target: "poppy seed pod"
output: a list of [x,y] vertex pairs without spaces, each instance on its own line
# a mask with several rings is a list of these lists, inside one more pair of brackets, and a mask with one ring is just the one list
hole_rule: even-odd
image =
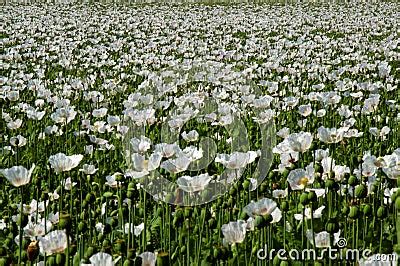
[[363,207],[363,212],[365,216],[370,216],[372,213],[372,209],[371,205],[368,204]]
[[46,266],[54,266],[59,264],[56,264],[56,258],[55,256],[51,256],[47,258]]
[[310,191],[308,194],[308,200],[311,202],[313,202],[317,200],[317,196],[315,192],[316,191]]
[[397,210],[400,210],[400,197],[397,197],[395,201],[395,206]]
[[245,180],[242,184],[243,189],[248,190],[250,186],[250,181],[249,180]]
[[1,258],[0,259],[0,266],[5,266],[10,265],[8,259],[3,257]]
[[71,219],[70,215],[66,213],[61,213],[63,214],[60,214],[59,222],[58,227],[59,225],[59,229],[65,229],[67,232],[70,231],[71,227]]
[[56,255],[56,264],[59,265],[64,265],[65,263],[65,258],[66,260],[65,255],[66,254],[62,254],[60,253]]
[[356,206],[352,206],[351,208],[350,206],[349,217],[349,218],[353,219],[357,219],[358,215],[358,207]]
[[27,249],[27,254],[28,260],[32,262],[33,261],[36,259],[39,253],[39,249],[38,242],[36,241],[32,241],[29,245]]
[[122,252],[126,250],[126,244],[124,240],[122,239],[117,239],[114,244],[114,250],[122,253]]
[[353,176],[350,176],[348,180],[348,184],[351,186],[355,186],[358,182],[358,181],[357,177],[352,175]]
[[332,190],[337,188],[337,184],[335,180],[331,179],[327,179],[329,180],[326,180],[325,185],[326,188],[331,189],[332,189]]
[[355,195],[356,197],[361,199],[366,197],[368,193],[368,189],[367,188],[364,184],[359,184],[361,185],[357,185],[355,189]]
[[158,252],[157,257],[157,261],[156,265],[165,266],[169,265],[169,261],[168,252],[163,251],[159,251],[161,252]]
[[89,246],[85,252],[84,255],[84,257],[88,258],[92,256],[95,252],[95,248],[93,246]]
[[326,230],[327,232],[332,234],[337,232],[339,230],[339,226],[337,222],[335,221],[329,221],[326,225]]
[[300,203],[303,205],[307,205],[309,201],[308,197],[308,193],[302,193],[300,197]]
[[126,259],[123,264],[123,266],[131,266],[135,264],[131,261],[132,260]]
[[287,201],[283,201],[281,204],[281,210],[285,212],[289,210],[289,202]]
[[386,210],[384,206],[380,206],[377,211],[377,216],[379,219],[383,219],[385,218],[387,214]]

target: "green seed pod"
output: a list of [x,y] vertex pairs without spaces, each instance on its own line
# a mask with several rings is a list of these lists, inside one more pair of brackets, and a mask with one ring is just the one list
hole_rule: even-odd
[[350,208],[348,206],[344,206],[341,211],[343,213],[341,214],[347,215],[349,212]]
[[183,254],[186,252],[186,246],[185,245],[180,248],[180,253]]
[[375,183],[372,184],[370,189],[372,193],[378,192],[377,191],[379,187],[379,185]]
[[400,210],[400,197],[397,197],[395,202],[395,206],[397,210]]
[[387,213],[385,207],[381,206],[380,206],[377,211],[377,217],[380,219],[384,219],[386,217]]
[[334,221],[331,221],[327,223],[326,226],[326,230],[327,232],[332,234],[337,232],[339,228],[339,227],[338,223]]
[[7,251],[5,247],[0,247],[0,257],[5,256],[7,255]]
[[371,215],[372,213],[372,209],[371,205],[367,204],[363,207],[363,212],[366,217]]
[[290,172],[286,169],[285,168],[281,174],[284,179],[286,179],[288,177],[289,173]]
[[323,168],[322,167],[320,164],[315,164],[314,166],[315,172],[320,173],[322,173]]
[[157,258],[157,262],[156,265],[159,266],[165,266],[169,265],[169,261],[168,252],[160,251],[162,252],[158,252]]
[[74,255],[73,260],[73,265],[80,265],[81,264],[80,261],[80,257],[79,253],[78,253]]
[[61,215],[60,213],[59,223],[58,225],[59,229],[64,229],[68,232],[70,231],[71,227],[71,219],[70,215],[66,213],[62,213]]
[[60,253],[56,255],[56,261],[57,265],[65,265],[65,261],[66,257],[65,259],[65,254],[62,254]]
[[54,256],[49,256],[51,257],[47,257],[47,262],[45,263],[49,266],[53,266],[57,265],[56,262],[56,257]]
[[257,228],[261,228],[265,226],[266,221],[265,221],[264,217],[260,216],[256,216],[254,223]]
[[108,248],[111,247],[111,241],[109,239],[105,239],[102,244],[103,249],[104,248]]
[[88,193],[85,198],[85,200],[89,202],[89,203],[93,203],[95,200],[96,199],[93,193]]
[[308,198],[309,202],[313,202],[317,200],[317,196],[315,192],[316,191],[310,191],[308,194]]
[[352,206],[350,209],[349,214],[349,218],[353,219],[357,219],[358,215],[358,207],[356,206]]
[[114,244],[114,250],[115,250],[122,253],[122,252],[126,250],[126,248],[125,241],[122,239],[117,239]]
[[191,217],[191,213],[192,211],[190,207],[186,207],[184,210],[184,218],[190,218]]
[[285,212],[289,210],[289,205],[288,201],[283,201],[281,204],[281,210]]
[[123,266],[133,266],[134,265],[132,261],[128,259],[126,259],[123,264]]
[[327,181],[326,179],[325,186],[326,188],[331,189],[336,189],[337,185],[336,181],[332,179],[328,179]]
[[212,218],[208,220],[208,224],[211,229],[212,229],[216,228],[217,224],[216,220],[214,219],[216,218]]
[[366,197],[368,192],[368,190],[366,186],[363,184],[359,184],[361,185],[357,185],[355,189],[355,195],[356,197],[361,199]]
[[242,220],[247,220],[249,218],[247,213],[244,211],[243,210],[240,214],[239,218]]
[[94,247],[90,246],[89,246],[86,251],[85,250],[84,257],[90,258],[88,257],[91,257],[95,252],[95,251]]
[[242,186],[244,190],[248,190],[250,186],[250,181],[249,180],[245,180],[242,185]]
[[308,193],[305,192],[301,194],[300,199],[300,203],[303,205],[307,205],[309,201],[308,197]]
[[358,182],[358,181],[357,177],[352,175],[353,176],[350,176],[348,180],[348,184],[351,186],[355,186]]
[[289,262],[287,261],[281,261],[280,266],[289,266]]
[[316,261],[314,262],[314,266],[322,266],[324,265],[320,262]]
[[83,233],[83,232],[87,231],[87,227],[85,222],[84,221],[80,221],[78,225],[78,231],[79,233]]
[[273,266],[279,266],[281,261],[278,256],[277,254],[273,259]]
[[131,260],[135,259],[136,255],[136,250],[134,249],[129,249],[127,253],[127,258]]
[[7,260],[8,259],[3,257],[1,258],[0,259],[0,266],[5,266],[9,265]]

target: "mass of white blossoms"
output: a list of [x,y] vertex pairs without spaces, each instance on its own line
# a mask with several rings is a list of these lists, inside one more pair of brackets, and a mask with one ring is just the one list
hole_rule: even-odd
[[[335,3],[279,3],[255,4],[233,3],[221,5],[209,2],[204,4],[84,4],[69,0],[54,4],[9,3],[1,6],[0,19],[0,265],[257,265],[257,250],[267,245],[269,249],[335,248],[347,239],[345,248],[356,250],[371,248],[370,258],[382,258],[384,254],[393,255],[388,263],[395,266],[400,240],[400,124],[399,85],[400,35],[399,4],[394,1]],[[341,264],[367,265],[368,257],[346,262],[329,261],[328,257],[314,262],[320,265]],[[283,265],[288,262],[275,257],[272,264]],[[208,204],[189,204],[194,201]]]

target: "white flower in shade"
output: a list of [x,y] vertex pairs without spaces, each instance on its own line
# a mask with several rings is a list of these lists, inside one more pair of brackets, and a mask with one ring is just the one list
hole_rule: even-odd
[[277,132],[277,136],[282,137],[280,138],[285,138],[289,136],[290,132],[290,129],[286,127],[285,127],[281,129]]
[[272,191],[272,196],[275,198],[284,198],[288,196],[288,188],[284,189],[286,190],[276,189]]
[[144,229],[144,223],[142,223],[137,226],[135,226],[131,223],[126,223],[124,226],[125,231],[126,235],[129,231],[132,233],[136,236],[139,236],[141,234]]
[[227,224],[223,224],[221,228],[224,238],[223,240],[224,244],[228,244],[232,245],[237,243],[241,243],[244,241],[246,234],[246,230],[247,224],[244,220],[239,220],[235,222],[230,222]]
[[102,234],[103,234],[104,229],[105,225],[104,227],[103,223],[99,222],[100,223],[96,223],[95,226],[96,231]]
[[141,136],[139,140],[139,138],[132,138],[130,141],[131,146],[133,150],[133,152],[138,153],[143,153],[147,151],[150,148],[151,144],[151,140],[148,138],[144,136]]
[[39,237],[39,241],[40,251],[42,255],[51,255],[57,253],[62,253],[67,247],[67,235],[65,231],[66,230],[56,230],[47,234],[43,237]]
[[116,177],[119,176],[124,175],[118,172],[111,175],[106,176],[106,182],[105,184],[113,188],[116,188],[121,185],[121,182],[117,181],[116,182]]
[[[313,218],[321,218],[322,216],[322,212],[325,208],[325,206],[322,206],[315,210],[314,210],[313,214]],[[304,211],[304,219],[311,219],[311,209],[310,207],[306,207]],[[294,214],[294,218],[299,221],[302,221],[303,219],[303,214]]]
[[139,255],[139,256],[142,260],[142,266],[155,266],[156,264],[156,254],[152,252],[144,252]]
[[5,219],[0,219],[0,230],[4,230],[7,226],[7,225],[4,220]]
[[68,156],[62,153],[58,153],[58,154],[50,156],[49,161],[49,162],[51,166],[55,171],[57,173],[65,172],[69,171],[78,166],[82,159],[83,159],[83,155],[76,155]]
[[242,209],[251,217],[254,217],[258,215],[264,216],[267,215],[271,215],[272,212],[277,208],[277,204],[276,202],[272,200],[267,198],[264,198],[256,202],[252,201]]
[[94,165],[84,164],[80,170],[78,171],[80,171],[87,175],[92,175],[96,173],[98,169],[96,169]]
[[190,142],[194,142],[198,140],[199,136],[198,132],[196,130],[192,130],[187,133],[186,131],[181,134],[182,137],[185,141]]
[[346,127],[342,127],[338,129],[334,128],[330,128],[320,127],[319,129],[318,127],[318,132],[317,137],[318,135],[319,140],[325,143],[336,143],[340,142],[343,138],[344,137],[344,133],[348,131],[348,128]]
[[305,117],[310,115],[312,112],[311,104],[306,104],[308,105],[300,105],[298,108],[298,110],[299,114],[300,114]]
[[31,238],[33,240],[37,238],[35,237],[43,236],[45,233],[45,227],[47,231],[50,231],[53,225],[51,221],[47,220],[44,218],[43,218],[38,222],[40,223],[34,223],[30,221],[28,223],[23,229],[25,236],[27,236]]
[[183,176],[178,178],[177,183],[179,187],[179,188],[187,192],[195,192],[202,191],[204,190],[211,180],[211,176],[207,175],[209,174],[207,173],[203,174],[199,174],[201,175],[190,177],[192,176]]
[[286,139],[291,150],[297,152],[304,152],[308,150],[310,148],[313,138],[312,134],[308,132],[301,132],[297,133],[294,133],[288,136]]
[[21,166],[15,166],[10,168],[4,169],[0,169],[0,174],[2,174],[13,186],[18,187],[28,184],[30,182],[31,176],[35,167],[34,163],[31,168],[28,171],[25,167]]
[[231,169],[240,169],[253,162],[254,162],[257,157],[260,156],[260,151],[250,151],[245,153],[243,152],[235,152],[231,154],[218,154],[215,159],[215,162],[223,164],[226,168]]
[[90,257],[89,260],[92,266],[111,266],[115,265],[115,263],[111,255],[103,252],[98,252]]
[[22,147],[26,145],[27,141],[28,140],[24,137],[20,135],[19,135],[15,137],[11,137],[10,140],[10,144],[13,146],[18,147]]
[[71,190],[73,186],[74,187],[77,183],[76,182],[72,182],[71,178],[69,176],[66,180],[65,178],[64,188],[67,190]]
[[300,190],[304,189],[307,185],[312,184],[314,181],[314,172],[315,172],[312,162],[311,164],[307,166],[305,170],[303,169],[297,169],[290,171],[290,172],[287,179],[292,190]]

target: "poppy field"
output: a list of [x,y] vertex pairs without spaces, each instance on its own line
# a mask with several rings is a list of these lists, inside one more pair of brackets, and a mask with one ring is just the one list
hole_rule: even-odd
[[91,265],[95,266],[136,265],[397,265],[400,252],[400,109],[399,71],[400,49],[400,4],[391,1],[336,3],[312,2],[308,3],[162,4],[79,4],[70,2],[62,4],[4,4],[0,13],[0,265]]

